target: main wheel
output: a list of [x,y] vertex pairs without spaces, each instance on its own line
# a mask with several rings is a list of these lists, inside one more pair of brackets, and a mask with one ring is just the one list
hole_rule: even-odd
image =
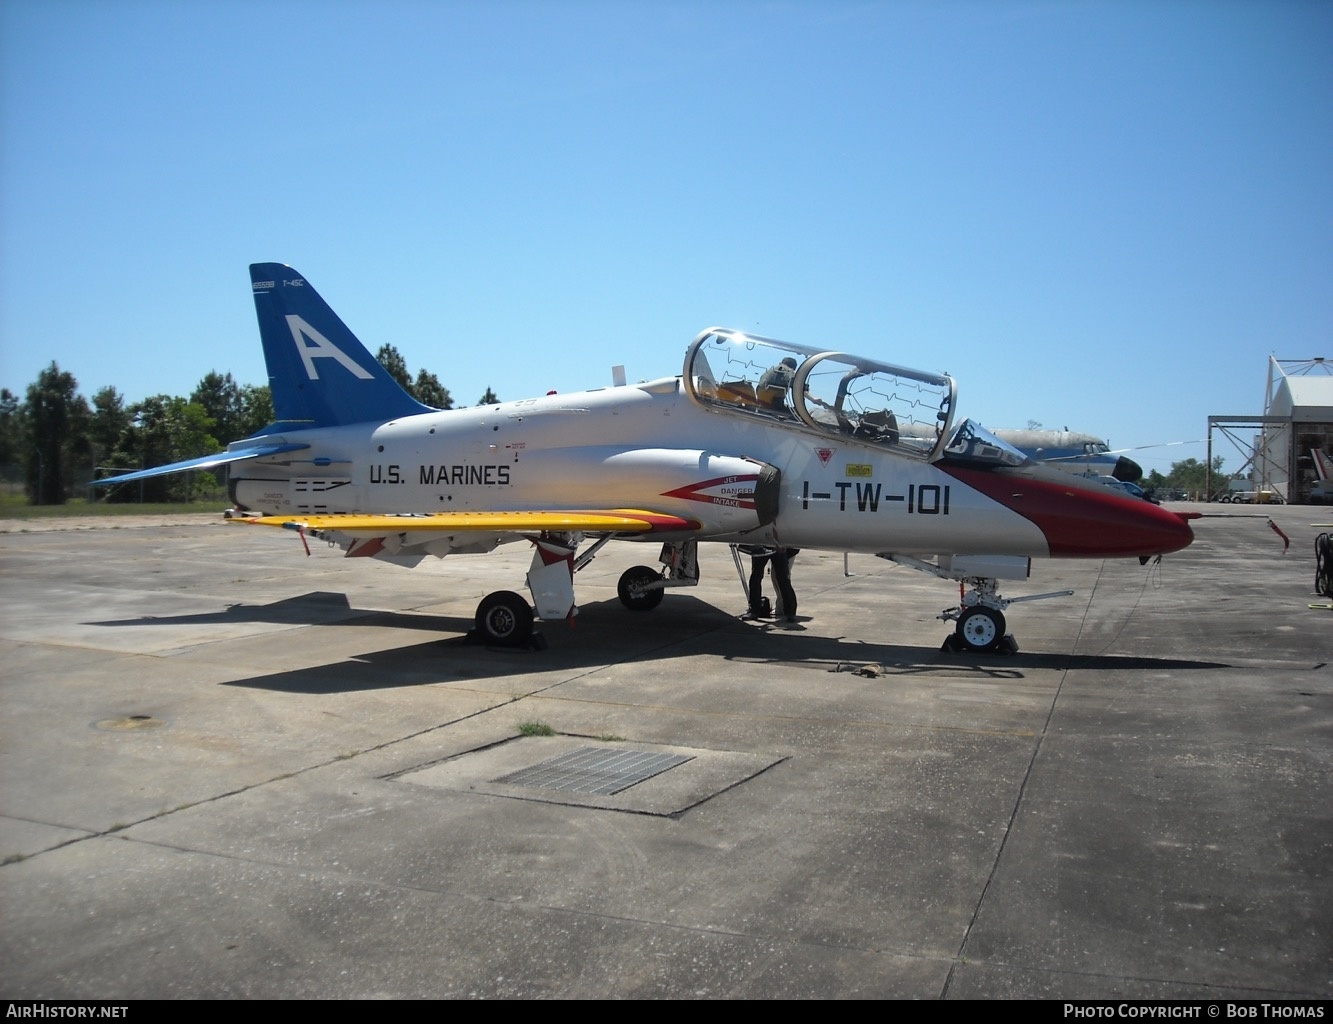
[[478,605],[475,618],[476,629],[486,641],[496,644],[515,646],[525,642],[532,634],[533,610],[521,595],[506,590],[489,594]]
[[992,651],[998,647],[1005,634],[1005,620],[1003,614],[996,610],[981,606],[975,606],[962,613],[956,627],[956,634],[966,649],[976,652]]
[[647,589],[648,585],[661,580],[661,574],[648,566],[635,566],[625,571],[620,578],[618,585],[618,595],[624,607],[637,611],[647,611],[655,608],[661,603],[665,592],[660,588]]

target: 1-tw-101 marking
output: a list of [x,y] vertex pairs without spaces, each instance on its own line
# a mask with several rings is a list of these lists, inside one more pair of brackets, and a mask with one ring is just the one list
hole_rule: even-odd
[[[907,514],[950,515],[951,485],[915,484],[909,485],[905,494],[884,494],[880,483],[869,484],[856,481],[837,481],[833,485],[837,492],[838,511],[846,511],[850,508],[859,512],[878,512],[882,502],[905,503]],[[809,481],[803,481],[801,508],[808,511],[811,501],[832,501],[836,497],[832,491],[811,491]]]

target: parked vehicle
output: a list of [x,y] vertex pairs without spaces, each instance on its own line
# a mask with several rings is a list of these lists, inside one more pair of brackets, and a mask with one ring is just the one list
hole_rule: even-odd
[[1219,495],[1218,500],[1224,503],[1263,504],[1281,504],[1285,502],[1281,493],[1275,489],[1262,487],[1256,488],[1253,482],[1243,477],[1239,477],[1229,480],[1226,491]]
[[1107,487],[1121,492],[1129,496],[1138,498],[1153,504],[1160,504],[1160,502],[1148,496],[1141,486],[1134,482],[1118,480],[1111,476],[1095,474],[1079,474],[1085,478],[1092,480]]

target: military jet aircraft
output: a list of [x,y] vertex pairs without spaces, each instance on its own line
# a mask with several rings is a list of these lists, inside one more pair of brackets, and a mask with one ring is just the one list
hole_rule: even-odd
[[1010,644],[1003,612],[1015,600],[1001,597],[997,581],[1027,579],[1032,558],[1150,557],[1184,548],[1194,537],[1185,518],[1035,463],[970,420],[955,426],[956,384],[950,376],[900,367],[825,347],[808,347],[718,327],[704,329],[687,348],[681,374],[647,382],[448,411],[424,407],[400,388],[303,277],[287,265],[252,264],[252,286],[277,421],[222,453],[103,480],[110,485],[167,473],[229,465],[230,516],[241,522],[292,529],[330,541],[352,556],[411,566],[426,557],[490,551],[503,542],[526,539],[536,548],[526,580],[533,602],[510,590],[489,594],[476,609],[476,633],[489,644],[523,644],[531,638],[534,615],[547,622],[576,615],[573,577],[612,539],[660,544],[659,565],[631,567],[618,582],[624,607],[641,612],[657,607],[667,589],[698,584],[700,541],[869,552],[968,586],[959,604],[939,616],[957,623],[945,646],[980,652]]

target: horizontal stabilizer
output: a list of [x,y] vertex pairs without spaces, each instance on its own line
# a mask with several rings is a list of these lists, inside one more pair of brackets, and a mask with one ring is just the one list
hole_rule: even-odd
[[243,517],[231,521],[311,531],[332,531],[357,536],[372,536],[421,531],[437,532],[474,531],[528,533],[539,531],[602,533],[636,533],[690,531],[699,529],[699,522],[676,516],[641,510],[616,509],[610,510],[542,511],[456,511],[417,515],[351,514],[320,514],[297,518],[286,516]]
[[193,470],[209,469],[231,463],[309,448],[309,444],[288,442],[263,444],[252,447],[231,450],[198,458],[93,481],[93,486],[100,486],[124,483]]

